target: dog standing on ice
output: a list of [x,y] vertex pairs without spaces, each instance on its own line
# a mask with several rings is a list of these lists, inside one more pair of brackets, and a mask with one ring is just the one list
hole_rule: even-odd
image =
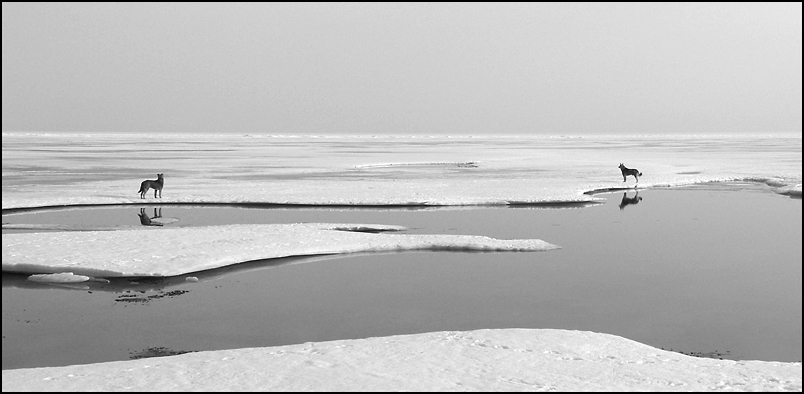
[[150,188],[154,188],[154,197],[157,198],[157,191],[159,194],[159,198],[161,198],[161,193],[164,183],[164,179],[163,174],[157,174],[158,178],[157,180],[146,180],[141,183],[141,186],[138,192],[140,193],[142,199],[144,199],[146,194]]
[[622,162],[621,164],[620,162],[619,167],[621,170],[623,177],[624,181],[622,182],[626,182],[626,178],[629,174],[630,175],[634,176],[636,180],[636,183],[638,183],[638,177],[643,175],[643,174],[636,169],[630,169],[624,166]]

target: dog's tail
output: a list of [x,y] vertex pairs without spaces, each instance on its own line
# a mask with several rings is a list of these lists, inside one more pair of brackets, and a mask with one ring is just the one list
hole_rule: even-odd
[[643,175],[640,171],[639,174],[639,176],[642,176]]

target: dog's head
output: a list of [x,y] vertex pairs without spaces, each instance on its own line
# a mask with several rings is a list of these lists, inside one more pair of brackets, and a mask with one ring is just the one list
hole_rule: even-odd
[[158,178],[159,179],[163,179],[163,175],[165,174],[157,174]]
[[624,163],[620,163],[618,167],[618,168],[623,169],[626,167],[622,164]]

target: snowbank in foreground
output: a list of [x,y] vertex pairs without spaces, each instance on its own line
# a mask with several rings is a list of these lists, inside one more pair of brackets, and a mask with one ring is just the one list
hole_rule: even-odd
[[693,357],[658,349],[617,336],[583,331],[540,329],[498,329],[461,332],[443,332],[302,344],[264,348],[252,348],[191,353],[174,356],[63,367],[4,370],[2,377],[3,391],[343,391],[602,391],[801,391],[802,363],[721,360]]
[[478,251],[545,251],[560,247],[537,239],[501,240],[482,236],[429,234],[378,234],[365,232],[400,231],[405,227],[385,225],[300,223],[296,224],[229,225],[183,228],[165,228],[143,227],[131,230],[12,234],[3,234],[2,259],[2,271],[29,273],[50,273],[71,272],[77,275],[114,277],[121,276],[171,276],[212,269],[253,260],[305,255],[425,250]]

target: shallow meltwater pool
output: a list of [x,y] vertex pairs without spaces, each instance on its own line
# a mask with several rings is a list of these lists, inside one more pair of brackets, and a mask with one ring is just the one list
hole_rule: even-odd
[[505,239],[541,239],[562,249],[540,252],[417,252],[296,257],[257,261],[167,278],[120,278],[69,286],[29,282],[26,275],[3,273],[3,369],[68,365],[231,348],[274,346],[306,342],[482,328],[550,328],[593,331],[617,335],[656,347],[707,357],[777,361],[801,361],[801,270],[802,200],[775,194],[763,186],[731,184],[601,194],[605,204],[562,207],[493,207],[406,209],[323,208],[150,205],[37,210],[3,215],[3,233],[56,231],[117,230],[142,226],[180,227],[228,224],[313,222],[403,225],[407,234],[463,234]]

